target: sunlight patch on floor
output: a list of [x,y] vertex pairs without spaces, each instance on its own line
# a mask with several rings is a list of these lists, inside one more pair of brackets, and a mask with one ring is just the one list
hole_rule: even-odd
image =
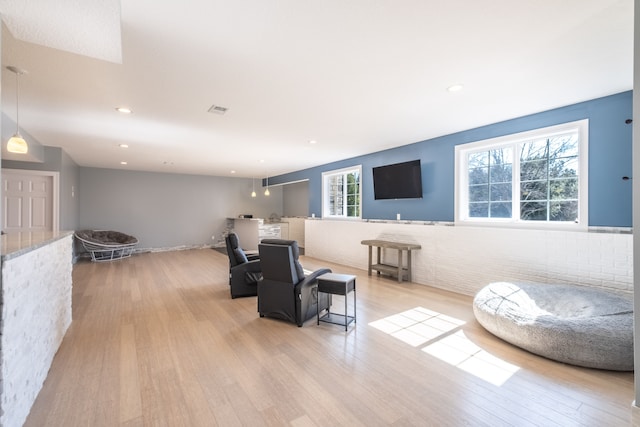
[[504,384],[511,376],[519,370],[519,367],[504,361],[484,351],[465,336],[463,331],[459,330],[453,334],[443,338],[431,344],[424,347],[422,351],[471,374],[497,386]]
[[368,324],[402,341],[415,347],[422,345],[464,324],[462,321],[421,307],[416,308],[381,319]]
[[369,325],[414,347],[425,346],[421,350],[426,353],[475,376],[497,386],[504,384],[519,368],[500,359],[488,353],[468,339],[460,328],[464,325],[464,321],[421,307],[417,307],[370,323]]

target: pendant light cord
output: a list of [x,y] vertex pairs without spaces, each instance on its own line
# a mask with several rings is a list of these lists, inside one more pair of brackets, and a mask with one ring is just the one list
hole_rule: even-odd
[[19,85],[18,72],[15,72],[16,80],[16,133],[20,134],[19,133]]

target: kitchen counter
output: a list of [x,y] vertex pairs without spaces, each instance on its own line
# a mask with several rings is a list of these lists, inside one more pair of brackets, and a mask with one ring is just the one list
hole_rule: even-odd
[[0,343],[0,383],[4,384],[0,394],[0,425],[18,426],[23,424],[46,378],[54,357],[72,320],[72,258],[73,232],[15,232],[1,236],[2,252],[2,261]]
[[3,234],[0,240],[2,261],[5,261],[16,257],[44,246],[68,236],[72,234],[72,231],[59,231],[57,232],[45,231],[39,232],[18,232]]

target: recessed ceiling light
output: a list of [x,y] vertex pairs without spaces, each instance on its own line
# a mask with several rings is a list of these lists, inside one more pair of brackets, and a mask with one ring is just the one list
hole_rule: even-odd
[[456,84],[449,86],[447,89],[447,91],[452,92],[457,92],[462,90],[464,86],[461,84]]
[[132,110],[130,108],[126,107],[117,107],[116,110],[117,111],[124,114],[131,114],[132,112]]
[[128,144],[119,144],[119,147],[124,149],[129,148]]
[[311,140],[310,139],[309,144],[315,144],[318,142],[315,140]]
[[235,170],[231,170],[230,172],[231,174],[235,174],[237,172]]
[[120,164],[122,165],[126,165],[129,164],[125,161],[121,161]]

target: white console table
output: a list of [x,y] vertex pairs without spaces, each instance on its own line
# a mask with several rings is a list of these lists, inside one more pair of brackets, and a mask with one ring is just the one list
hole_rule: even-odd
[[[382,272],[383,273],[397,276],[398,282],[401,282],[405,276],[407,281],[411,281],[411,251],[421,249],[421,246],[417,244],[380,240],[375,239],[373,240],[363,240],[360,244],[368,246],[368,275],[371,276],[372,270],[376,270],[378,275]],[[389,249],[394,249],[398,251],[398,260],[397,265],[385,264],[382,257],[382,248]],[[377,247],[377,256],[375,264],[373,261],[372,248]],[[407,251],[407,266],[403,267],[403,253]]]

